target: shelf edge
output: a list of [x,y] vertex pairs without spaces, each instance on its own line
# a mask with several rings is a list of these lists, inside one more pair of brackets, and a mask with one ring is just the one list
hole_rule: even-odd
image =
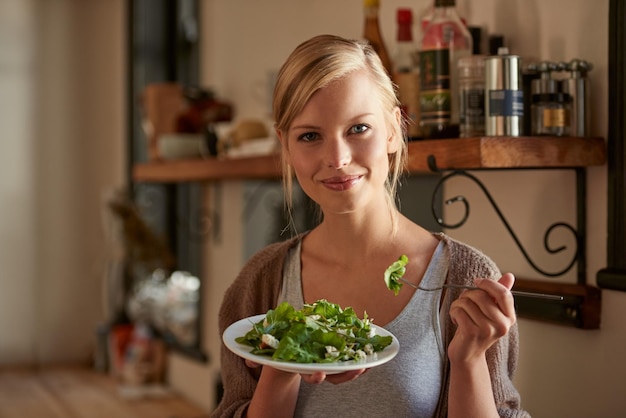
[[515,297],[516,309],[518,317],[589,330],[600,328],[601,312],[601,289],[593,286],[555,282],[551,282],[517,278],[513,289],[527,292],[552,294],[563,296],[563,301],[558,301],[528,297]]
[[[418,140],[409,142],[409,155],[407,163],[407,173],[412,174],[428,173],[432,171],[427,159],[432,155],[436,170],[546,169],[560,169],[604,165],[606,160],[606,147],[603,138],[525,137],[478,137],[466,138],[427,140]],[[134,164],[132,176],[134,181],[168,183],[202,181],[259,179],[278,179],[282,177],[281,170],[280,153],[271,155],[225,159],[216,158],[157,161]]]

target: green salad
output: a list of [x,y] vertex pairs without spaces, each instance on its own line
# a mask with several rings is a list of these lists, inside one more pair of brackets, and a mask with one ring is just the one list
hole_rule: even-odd
[[384,276],[384,280],[386,285],[388,289],[393,291],[396,296],[399,292],[402,286],[402,282],[400,280],[404,275],[406,271],[406,265],[408,262],[408,257],[405,255],[401,255],[398,260],[391,264],[385,271]]
[[376,335],[376,329],[366,315],[363,319],[359,319],[351,307],[343,309],[338,305],[322,299],[312,304],[305,304],[301,310],[297,310],[285,301],[274,309],[268,311],[264,319],[252,324],[252,329],[243,336],[235,339],[238,343],[251,346],[254,354],[270,356],[275,360],[300,363],[327,363],[353,360],[360,361],[366,359],[368,355],[379,352],[392,343],[392,337]]

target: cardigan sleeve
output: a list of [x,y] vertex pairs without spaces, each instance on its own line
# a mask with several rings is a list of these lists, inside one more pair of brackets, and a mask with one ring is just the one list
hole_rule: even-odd
[[[509,331],[507,335],[501,338],[491,347],[487,351],[486,355],[495,403],[500,417],[515,418],[521,418],[530,417],[529,413],[521,408],[521,398],[513,383],[519,352],[519,337],[517,323]],[[450,258],[447,282],[470,285],[476,277],[498,280],[501,274],[495,263],[480,251],[472,247],[442,235],[442,239],[446,242]],[[448,314],[451,303],[460,295],[461,290],[451,290],[447,295],[442,303],[441,311],[445,318],[443,326],[443,331],[445,346],[448,346],[454,335],[455,327]],[[438,411],[438,416],[445,417],[447,413],[449,378],[449,364],[446,360],[444,379],[444,385]]]
[[[235,280],[226,291],[220,308],[218,320],[219,332],[221,336],[227,327],[238,320],[257,314],[262,314],[275,307],[282,281],[282,270],[286,255],[294,239],[283,242],[272,244],[256,254],[248,261]],[[227,349],[222,342],[220,357],[220,369],[224,390],[223,396],[218,406],[211,414],[211,418],[241,417],[245,415],[250,401],[254,393],[257,382],[255,371],[247,367],[244,360]]]

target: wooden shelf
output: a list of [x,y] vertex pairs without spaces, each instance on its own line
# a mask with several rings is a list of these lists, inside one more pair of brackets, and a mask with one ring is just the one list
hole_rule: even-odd
[[551,168],[584,167],[604,164],[606,156],[605,141],[601,138],[557,137],[481,137],[471,138],[416,141],[409,144],[409,172],[429,171],[427,160],[428,155],[434,156],[438,169],[504,169],[527,168]]
[[161,182],[165,183],[174,182],[207,181],[234,179],[266,179],[279,178],[281,174],[280,154],[274,154],[265,156],[226,159],[221,158],[166,160],[135,164],[133,171],[133,180],[144,182]]
[[601,322],[601,303],[602,297],[600,288],[582,284],[563,283],[517,278],[514,285],[513,289],[533,293],[542,293],[562,296],[564,300],[558,301],[529,297],[516,297],[516,311],[518,316],[530,319],[534,319],[584,329],[599,329]]
[[[456,169],[475,169],[564,168],[604,165],[606,157],[606,147],[603,138],[554,137],[480,137],[468,138],[413,141],[409,143],[409,154],[408,169],[410,173],[430,172],[429,155],[439,169],[445,170]],[[281,174],[280,154],[242,158],[221,158],[156,161],[136,164],[133,169],[133,180],[140,182],[159,182],[163,183],[236,179],[266,179],[279,178]]]

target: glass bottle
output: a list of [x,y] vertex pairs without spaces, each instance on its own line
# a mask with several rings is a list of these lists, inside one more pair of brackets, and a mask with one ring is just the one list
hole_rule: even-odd
[[389,75],[392,75],[392,63],[387,49],[382,37],[379,21],[379,0],[363,0],[365,19],[363,37],[372,47],[376,51]]
[[393,59],[394,69],[393,78],[398,88],[398,95],[404,112],[408,119],[407,134],[410,140],[416,139],[421,137],[420,121],[419,84],[419,63],[418,50],[416,45],[413,41],[413,19],[412,10],[407,8],[399,8],[397,11],[397,44],[395,53]]
[[485,135],[485,72],[484,68],[485,56],[481,55],[473,55],[459,58],[457,69],[459,78],[459,117],[460,137],[477,137]]
[[459,91],[457,65],[460,58],[471,55],[472,49],[472,39],[468,30],[461,20],[457,12],[455,0],[435,0],[435,6],[432,18],[425,29],[421,45],[420,58],[420,92],[421,124],[422,134],[427,138],[453,138],[459,136]]

